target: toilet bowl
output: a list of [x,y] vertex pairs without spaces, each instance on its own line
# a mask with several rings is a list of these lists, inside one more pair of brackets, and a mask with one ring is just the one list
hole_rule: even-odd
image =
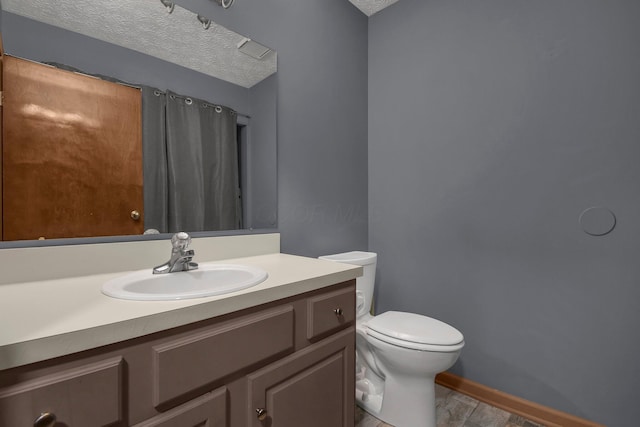
[[434,377],[451,367],[456,361],[464,344],[463,335],[455,328],[441,321],[418,314],[394,311],[390,311],[374,316],[369,313],[373,295],[377,253],[356,251],[319,257],[321,259],[364,266],[364,275],[356,279],[357,307],[356,330],[356,402],[366,411],[383,421],[396,427],[436,427]]

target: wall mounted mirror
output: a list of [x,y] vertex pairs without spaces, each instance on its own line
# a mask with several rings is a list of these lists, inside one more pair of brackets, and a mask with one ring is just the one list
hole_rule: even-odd
[[[5,54],[37,62],[61,64],[87,74],[127,83],[135,87],[157,88],[165,96],[175,96],[185,102],[194,100],[212,108],[222,106],[237,114],[238,179],[241,189],[241,218],[236,227],[222,227],[228,232],[241,229],[265,229],[277,227],[276,105],[277,87],[277,56],[275,50],[244,37],[180,6],[164,0],[141,0],[134,2],[115,0],[103,2],[68,0],[1,0],[0,28]],[[50,241],[46,244],[85,243],[83,239]],[[138,237],[111,236],[102,241],[133,240]],[[29,209],[30,202],[27,196],[19,195],[23,209]],[[202,229],[194,226],[192,232],[218,231],[216,227]],[[19,246],[40,245],[39,241],[20,241]],[[92,237],[104,237],[110,233],[96,232]],[[3,209],[16,205],[4,202]],[[16,246],[2,242],[0,247]],[[188,197],[182,204],[190,205]],[[145,173],[144,185],[149,184]],[[85,242],[101,241],[94,239]]]

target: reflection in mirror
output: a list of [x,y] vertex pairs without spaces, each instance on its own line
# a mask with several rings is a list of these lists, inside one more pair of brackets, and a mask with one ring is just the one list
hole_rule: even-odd
[[[6,54],[20,58],[5,57],[5,63],[24,58],[34,61],[59,64],[107,79],[103,83],[114,85],[113,81],[126,82],[134,88],[117,84],[139,93],[143,120],[140,126],[144,150],[144,206],[140,208],[126,202],[119,205],[121,219],[144,224],[133,233],[100,229],[74,234],[56,234],[28,223],[20,226],[29,233],[13,238],[5,218],[28,216],[16,213],[35,203],[35,195],[17,190],[3,193],[3,240],[134,234],[151,229],[161,232],[272,228],[276,226],[276,99],[275,52],[238,35],[233,35],[239,42],[218,44],[221,33],[236,34],[211,22],[206,30],[200,17],[176,5],[171,14],[159,0],[145,0],[134,3],[117,1],[103,2],[2,0],[1,30]],[[87,151],[101,152],[88,144],[99,139],[83,131],[86,140],[63,131],[57,143],[52,142],[48,131],[46,137],[30,136],[36,143],[48,142],[56,154],[66,160],[62,181],[70,181],[67,175],[70,164],[95,176],[100,171],[114,170],[114,166],[99,166],[92,160],[77,160],[75,154],[83,150],[67,147],[67,156],[61,143],[74,138]],[[65,218],[76,224],[82,214],[90,221],[101,216],[84,202],[72,213],[73,200],[51,208],[39,208],[41,216],[56,230],[68,230]],[[15,169],[43,171],[46,162],[20,159],[26,153],[24,141],[13,144],[4,138],[3,147],[10,155],[3,156],[4,175]],[[14,102],[23,113],[21,121],[4,111],[2,133],[16,139],[15,129],[25,130],[25,122],[34,122],[33,116],[25,116],[29,105],[42,106],[43,101],[28,99]],[[78,73],[48,67],[48,72],[66,77],[54,87],[73,93],[94,94],[100,90],[71,89],[81,79],[97,80]],[[72,101],[70,111],[47,116],[51,122],[43,127],[62,129],[62,121],[51,117],[68,117],[81,111],[86,116],[92,109]],[[61,184],[49,183],[41,173],[35,188],[51,194],[57,193],[76,194],[77,189],[63,189]],[[125,191],[102,185],[93,191],[96,200],[114,199]],[[46,99],[68,99],[67,95],[55,95],[43,89],[35,92]],[[239,44],[257,49],[259,60],[239,50]],[[235,213],[232,219],[221,219],[213,213],[216,209]],[[222,208],[214,208],[221,194],[228,194]],[[231,181],[231,190],[222,190],[220,181]],[[109,145],[103,151],[127,152]],[[90,101],[96,110],[102,110],[101,103]],[[98,3],[108,9],[97,12],[95,7]],[[22,178],[17,178],[18,188],[24,189]],[[227,153],[227,160],[220,162],[220,153]],[[222,137],[227,143],[210,142]],[[44,115],[40,113],[38,121],[41,128]],[[83,182],[100,180],[83,177]],[[119,118],[115,122],[136,122]],[[213,34],[217,42],[206,38]],[[184,220],[185,211],[192,216]],[[136,40],[138,44],[121,41]],[[43,78],[50,83],[55,79]]]

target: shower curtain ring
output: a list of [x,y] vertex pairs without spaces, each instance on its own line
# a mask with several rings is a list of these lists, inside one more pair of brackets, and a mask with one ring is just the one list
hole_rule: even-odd
[[170,14],[174,11],[175,4],[169,0],[160,0],[162,4],[166,7],[167,12]]
[[197,17],[197,18],[202,24],[205,30],[209,28],[211,24],[211,20],[205,17],[198,14]]

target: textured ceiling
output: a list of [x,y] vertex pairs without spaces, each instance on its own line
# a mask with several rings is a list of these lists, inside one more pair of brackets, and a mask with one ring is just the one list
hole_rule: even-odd
[[348,0],[369,17],[384,8],[394,3],[399,0]]
[[106,1],[86,0],[2,0],[2,8],[9,12],[82,34],[150,55],[244,87],[250,87],[277,71],[277,52],[268,53],[261,61],[238,51],[237,46],[245,37],[212,22],[206,31],[195,14],[176,5],[171,15],[159,0],[110,0]]

